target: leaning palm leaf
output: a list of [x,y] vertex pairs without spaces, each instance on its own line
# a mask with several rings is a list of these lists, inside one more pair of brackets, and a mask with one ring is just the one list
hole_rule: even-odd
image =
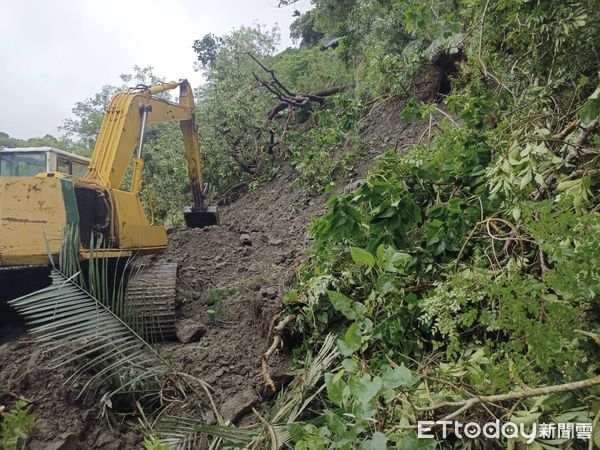
[[97,386],[107,379],[121,375],[130,380],[128,385],[153,385],[157,390],[160,386],[160,380],[175,372],[145,340],[106,306],[78,284],[75,277],[69,277],[55,267],[51,273],[52,285],[42,290],[9,302],[26,320],[31,327],[30,331],[37,341],[41,342],[46,352],[51,352],[56,354],[52,368],[68,365],[79,365],[74,381],[84,374],[95,372],[85,385],[84,389]]
[[123,279],[112,289],[108,288],[107,265],[92,258],[88,265],[90,273],[84,278],[79,262],[79,243],[76,230],[71,229],[67,233],[60,254],[58,267],[54,266],[51,272],[51,283],[49,287],[9,302],[25,319],[30,327],[30,332],[41,345],[44,352],[53,354],[52,368],[67,366],[74,367],[73,374],[66,380],[73,383],[79,381],[82,386],[79,395],[86,393],[93,395],[102,387],[105,392],[102,398],[102,411],[108,416],[116,403],[129,406],[138,402],[144,405],[148,412],[156,412],[162,409],[170,402],[184,400],[187,393],[194,389],[188,379],[173,368],[128,322],[110,307],[116,305],[110,295],[121,295]]
[[323,344],[317,355],[313,357],[309,352],[306,358],[302,370],[296,376],[286,391],[280,398],[272,422],[277,423],[287,422],[288,423],[295,422],[300,416],[307,406],[322,389],[324,387],[316,388],[317,383],[322,379],[324,373],[331,365],[335,361],[339,354],[335,345],[336,340],[334,335],[330,334],[324,338]]
[[167,416],[155,430],[160,437],[162,442],[168,444],[170,448],[180,450],[196,448],[198,443],[201,439],[205,439],[206,435],[213,436],[217,440],[224,443],[226,442],[228,447],[236,447],[243,448],[252,443],[259,433],[259,430],[252,428],[240,428],[232,426],[199,424],[196,419],[174,416]]

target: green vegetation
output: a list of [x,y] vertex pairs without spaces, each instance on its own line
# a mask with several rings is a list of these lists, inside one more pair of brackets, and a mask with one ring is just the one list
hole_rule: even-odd
[[[355,192],[330,199],[330,213],[314,222],[312,231],[316,241],[310,263],[304,267],[297,287],[287,295],[287,310],[297,316],[296,330],[305,340],[298,354],[321,343],[327,331],[336,330],[340,364],[325,374],[326,392],[313,408],[324,419],[289,428],[298,448],[435,448],[435,441],[417,441],[414,426],[418,420],[447,418],[484,423],[491,419],[533,422],[573,421],[592,422],[600,405],[589,389],[460,409],[470,398],[591,379],[598,373],[598,307],[600,270],[598,175],[598,55],[585,42],[598,34],[598,10],[589,2],[545,2],[543,6],[528,2],[439,2],[434,6],[407,1],[353,3],[323,0],[311,11],[317,31],[341,35],[340,52],[353,66],[362,98],[408,92],[422,62],[460,54],[451,92],[443,101],[456,120],[443,120],[434,139],[400,156],[393,150],[379,157],[377,166]],[[401,114],[404,120],[429,120],[433,107],[411,100]],[[530,448],[550,449],[584,445],[588,442],[561,439],[553,441],[537,440]],[[467,448],[512,447],[524,444],[515,439],[509,442],[465,441]],[[437,448],[455,448],[452,443],[439,442]]]
[[223,321],[228,319],[229,317],[228,303],[236,300],[236,296],[240,290],[239,286],[231,286],[227,288],[214,288],[209,290],[205,300],[204,301],[205,305],[210,308],[207,310],[208,320],[211,325],[216,325],[218,321]]
[[34,147],[49,146],[67,150],[71,150],[71,144],[65,139],[60,139],[50,135],[38,138],[22,139],[13,138],[6,133],[0,131],[0,148],[5,147],[9,148],[20,147]]
[[[73,388],[77,384],[79,398],[90,395],[99,397],[98,404],[102,418],[114,424],[119,424],[131,418],[138,418],[143,425],[166,411],[165,395],[175,398],[186,398],[188,390],[198,392],[198,386],[204,386],[203,381],[174,369],[152,344],[158,323],[141,314],[135,306],[125,301],[124,284],[125,270],[111,281],[107,259],[98,257],[92,252],[88,264],[82,267],[79,261],[80,243],[78,229],[73,227],[66,234],[61,250],[58,265],[52,264],[52,284],[48,287],[19,298],[8,301],[10,305],[32,325],[31,330],[45,352],[54,352],[51,368],[55,369],[68,365],[73,367],[73,374],[65,382]],[[113,288],[109,288],[109,283],[114,283]]]
[[25,400],[18,399],[13,408],[7,411],[3,411],[0,415],[0,448],[7,450],[18,450],[25,449],[26,440],[34,425],[36,419],[35,414],[31,413],[29,406]]
[[144,442],[144,449],[149,450],[169,450],[169,446],[158,439],[145,439]]

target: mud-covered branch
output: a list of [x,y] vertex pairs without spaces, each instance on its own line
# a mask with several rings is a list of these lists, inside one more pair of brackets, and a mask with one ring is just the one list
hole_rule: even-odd
[[271,322],[271,328],[269,334],[269,340],[272,336],[273,340],[268,350],[262,355],[261,359],[262,371],[266,387],[267,385],[274,393],[276,390],[276,386],[270,375],[269,371],[268,360],[279,346],[281,344],[283,332],[288,325],[295,320],[295,315],[289,315],[274,325],[279,316],[277,314]]

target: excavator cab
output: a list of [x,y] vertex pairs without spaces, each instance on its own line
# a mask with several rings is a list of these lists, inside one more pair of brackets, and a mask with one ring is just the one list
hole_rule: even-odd
[[51,173],[56,172],[81,178],[85,176],[90,161],[88,158],[56,148],[46,146],[44,147],[10,148],[0,148],[0,176],[17,176],[21,177],[34,176],[40,173]]

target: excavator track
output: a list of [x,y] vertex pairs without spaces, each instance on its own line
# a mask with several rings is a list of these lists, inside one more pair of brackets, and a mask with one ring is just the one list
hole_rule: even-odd
[[151,262],[149,263],[140,263],[133,267],[126,289],[126,301],[136,315],[146,336],[159,340],[166,340],[172,338],[175,334],[176,281],[177,277],[177,263],[157,263]]

